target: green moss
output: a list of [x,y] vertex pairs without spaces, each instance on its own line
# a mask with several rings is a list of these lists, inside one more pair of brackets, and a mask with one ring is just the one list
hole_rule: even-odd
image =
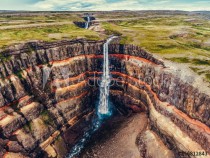
[[166,43],[165,45],[161,44],[158,44],[157,47],[159,47],[161,49],[167,49],[176,48],[176,45],[172,44],[168,44]]
[[[184,56],[188,56],[189,54],[193,57],[203,56],[210,57],[209,51],[210,49],[209,47],[205,47],[204,41],[208,41],[210,35],[210,31],[206,31],[210,28],[210,24],[208,21],[202,20],[202,18],[198,19],[196,16],[196,23],[202,23],[202,25],[197,28],[201,28],[199,27],[205,28],[202,30],[195,28],[197,27],[192,27],[195,22],[193,21],[186,21],[186,19],[193,18],[186,15],[172,15],[168,17],[150,17],[146,15],[141,19],[135,20],[131,20],[111,22],[102,23],[103,28],[107,30],[112,29],[121,33],[123,38],[121,39],[121,43],[124,44],[128,43],[138,45],[144,48],[150,52],[155,53],[164,57],[168,57],[167,54],[173,54],[181,59]],[[186,62],[183,58],[180,62]]]
[[11,56],[9,55],[5,55],[2,53],[0,53],[0,61],[7,61],[11,59]]
[[198,75],[201,75],[205,73],[205,71],[200,71],[196,73],[198,73]]
[[[34,28],[14,29],[2,30],[0,33],[0,47],[5,46],[7,46],[15,43],[24,42],[30,40],[40,40],[49,42],[52,41],[60,40],[65,38],[66,39],[73,39],[78,37],[82,38],[86,38],[87,37],[96,40],[103,38],[103,36],[99,37],[96,32],[89,30],[84,29],[77,27],[73,24],[68,24],[70,25],[52,26],[46,26]],[[30,54],[33,50],[33,49],[32,47],[29,52]]]
[[31,132],[33,129],[31,120],[30,122],[27,122],[23,127],[26,132]]
[[171,39],[176,39],[180,36],[176,35],[172,35],[168,37]]
[[190,67],[190,69],[191,69],[195,72],[197,73],[200,69],[195,67]]
[[21,70],[15,73],[15,74],[19,79],[23,79],[22,72],[24,71]]
[[45,124],[48,125],[55,126],[54,120],[52,118],[48,110],[43,110],[40,115]]
[[107,35],[112,35],[121,36],[123,34],[118,31],[113,29],[106,29],[105,32]]
[[27,48],[28,46],[28,52],[26,53],[31,54],[33,54],[31,53],[35,51],[35,49],[34,48],[28,45]]
[[[101,14],[95,15],[99,18],[110,19],[118,18],[137,17],[139,18],[130,20],[129,19],[109,22],[101,22],[100,25],[104,28],[107,35],[103,35],[90,30],[83,29],[72,24],[57,26],[59,25],[34,28],[16,29],[0,30],[0,47],[7,46],[15,43],[24,42],[30,40],[57,41],[55,40],[66,39],[84,38],[92,40],[105,39],[109,35],[121,35],[121,44],[133,44],[141,47],[152,53],[157,54],[164,58],[180,63],[185,63],[192,67],[193,64],[194,71],[200,74],[206,73],[206,69],[209,65],[209,60],[201,60],[210,58],[210,47],[203,42],[209,41],[210,33],[210,21],[194,15],[175,14],[166,16],[159,13],[151,13],[147,12],[142,15],[136,12],[129,12],[129,14],[125,14],[124,12],[108,12],[105,14]],[[81,21],[81,14],[65,14],[42,14],[35,16],[1,16],[0,20],[6,21],[21,20],[28,20],[26,25],[30,23],[41,23],[45,22],[49,23],[54,22]],[[194,68],[200,65],[205,68],[199,67],[199,71]],[[3,60],[7,60],[7,57],[1,55]],[[29,50],[30,54],[33,50]],[[172,56],[177,58],[169,58]],[[5,25],[12,25],[8,23]],[[188,20],[190,19],[196,19],[194,20]]]
[[93,35],[85,35],[85,39],[86,38],[89,40],[99,40],[100,39],[99,36]]
[[111,26],[107,23],[105,22],[103,23],[106,35],[112,35],[121,36],[122,34],[119,30],[115,29],[116,28]]
[[[194,65],[205,65],[210,66],[210,61],[208,60],[194,59],[189,59],[186,57],[176,57],[174,58],[168,58],[166,59],[170,60],[174,62],[181,63],[190,63]],[[195,68],[192,69],[197,70]]]
[[66,13],[68,14],[50,14],[46,15],[42,14],[37,14],[34,16],[33,16],[29,14],[27,16],[27,14],[19,16],[20,15],[8,16],[1,16],[0,19],[6,21],[21,20],[25,20],[29,21],[29,23],[47,22],[48,22],[71,21],[82,19],[77,15],[75,14],[70,14]]
[[122,36],[120,40],[120,44],[128,44],[132,42],[133,40],[131,37],[127,36]]
[[196,32],[197,35],[202,35],[203,37],[203,33],[199,32]]
[[210,74],[205,74],[205,78],[206,78],[209,83],[210,81]]
[[198,65],[209,65],[210,67],[210,60],[205,60],[197,59],[193,59],[192,62],[193,64]]
[[166,59],[170,60],[174,62],[181,63],[189,63],[191,61],[187,58],[185,57],[182,57],[178,58],[168,58]]
[[201,43],[193,42],[189,43],[188,44],[189,47],[197,48],[201,49],[202,48]]
[[207,50],[205,51],[210,51],[210,47],[202,47],[202,49]]

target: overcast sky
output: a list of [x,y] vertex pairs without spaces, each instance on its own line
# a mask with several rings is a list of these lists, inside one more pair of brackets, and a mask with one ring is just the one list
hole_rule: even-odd
[[210,11],[210,0],[83,0],[85,1],[79,0],[0,0],[0,10],[36,10],[41,11],[39,10],[52,11],[81,11],[102,10],[185,10],[189,11],[196,10],[206,10]]

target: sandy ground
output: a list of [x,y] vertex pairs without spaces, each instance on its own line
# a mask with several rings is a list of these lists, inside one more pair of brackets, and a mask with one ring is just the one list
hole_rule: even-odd
[[139,134],[146,128],[147,124],[147,118],[146,114],[142,113],[140,114],[136,114],[132,116],[128,117],[123,117],[121,116],[117,118],[113,118],[109,124],[107,125],[94,136],[96,138],[93,138],[91,143],[89,143],[88,147],[86,147],[84,152],[78,157],[81,158],[141,158],[140,155],[139,151],[136,145],[136,139]]

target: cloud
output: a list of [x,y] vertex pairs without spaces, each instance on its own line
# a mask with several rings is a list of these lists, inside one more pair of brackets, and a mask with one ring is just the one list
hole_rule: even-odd
[[59,10],[63,8],[66,8],[68,10],[81,10],[85,8],[93,8],[91,7],[96,6],[107,2],[104,0],[88,0],[84,1],[74,0],[45,0],[43,1],[38,2],[33,5],[33,8],[36,8],[36,10]]
[[77,11],[81,11],[108,10],[158,10],[170,9],[175,10],[210,10],[210,6],[208,5],[208,1],[203,1],[205,0],[200,1],[199,5],[198,6],[198,1],[191,3],[189,2],[190,0],[183,2],[181,2],[178,0],[179,2],[174,1],[170,0],[88,0],[84,1],[74,0],[44,0],[34,4],[33,8],[36,8],[36,10],[64,10]]
[[84,0],[86,1],[78,0],[18,0],[20,1],[14,0],[1,0],[1,3],[0,10],[8,9],[13,10],[13,9],[26,10],[52,11],[56,10],[77,11],[85,11],[110,10],[165,10],[163,9],[172,10],[210,10],[209,0],[184,0],[186,1],[180,0]]

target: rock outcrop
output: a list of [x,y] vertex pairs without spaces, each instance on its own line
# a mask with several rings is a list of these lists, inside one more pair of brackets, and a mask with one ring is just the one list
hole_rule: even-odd
[[[103,45],[104,41],[92,41],[76,40],[74,41],[63,41],[51,43],[39,42],[29,43],[22,45],[14,46],[2,52],[3,54],[0,65],[0,133],[0,157],[64,157],[72,144],[80,136],[77,127],[90,119],[94,110],[94,105],[97,99],[99,92],[98,87],[103,65]],[[112,77],[112,81],[110,89],[110,99],[123,114],[130,110],[137,112],[143,110],[147,111],[150,124],[147,131],[139,138],[140,148],[145,157],[155,157],[148,148],[151,146],[150,141],[157,141],[154,151],[160,146],[160,150],[164,152],[166,157],[173,157],[179,155],[180,152],[193,152],[204,151],[210,154],[209,143],[210,145],[210,111],[209,107],[210,99],[209,94],[202,93],[201,91],[180,78],[175,74],[171,73],[169,68],[165,67],[164,63],[140,48],[132,45],[122,45],[114,43],[109,46],[110,58],[110,68]]]
[[[81,28],[85,28],[86,27],[86,23],[88,20],[87,16],[86,16],[84,17],[83,17],[86,22],[82,21],[74,21],[74,24],[79,27]],[[89,26],[89,27],[93,25],[94,25],[98,24],[92,20],[95,20],[95,17],[91,16],[88,18],[90,18],[89,21],[90,19]]]

